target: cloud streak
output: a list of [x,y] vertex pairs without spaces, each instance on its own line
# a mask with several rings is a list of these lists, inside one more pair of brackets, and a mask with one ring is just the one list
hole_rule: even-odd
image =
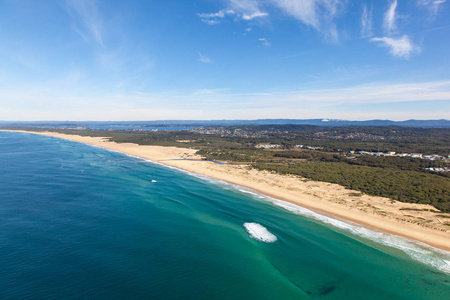
[[261,1],[255,0],[228,0],[229,4],[232,8],[238,12],[249,15],[261,12],[260,7],[260,5]]
[[[396,103],[396,106],[408,106],[413,102],[424,102],[448,101],[450,97],[450,81],[437,81],[433,82],[418,82],[402,84],[378,84],[354,86],[345,88],[290,91],[273,93],[237,93],[229,89],[205,89],[186,94],[116,93],[98,95],[97,92],[79,94],[77,90],[55,89],[54,84],[19,90],[0,90],[0,100],[11,104],[0,106],[0,112],[10,120],[37,120],[41,119],[66,120],[126,120],[149,119],[213,119],[226,118],[231,119],[279,118],[304,118],[308,117],[359,118],[347,112],[354,108],[367,105]],[[445,108],[434,113],[430,118],[449,118]],[[393,119],[409,118],[403,112],[399,111],[389,116]],[[422,117],[421,111],[407,111]],[[387,117],[384,111],[377,115]],[[336,112],[336,107],[341,107],[341,112]],[[201,110],[191,108],[202,106]],[[103,111],[100,116],[97,111]],[[366,112],[369,116],[372,112]]]
[[213,25],[220,24],[224,18],[228,15],[235,15],[234,11],[230,9],[226,10],[223,9],[218,12],[214,13],[201,13],[197,14],[201,20],[203,22],[209,25]]
[[415,48],[412,44],[408,36],[404,35],[403,36],[399,38],[383,37],[376,37],[371,39],[372,42],[377,42],[381,44],[382,46],[387,47],[390,49],[390,54],[393,56],[403,58],[408,58],[415,49]]
[[418,5],[421,6],[422,6],[429,10],[432,16],[434,17],[438,14],[441,7],[441,6],[447,2],[447,0],[418,0]]
[[340,7],[345,5],[346,1],[340,0],[304,0],[300,1],[296,0],[269,0],[269,2],[273,4],[279,8],[285,13],[291,16],[305,24],[313,27],[317,29],[321,29],[321,23],[325,20],[326,21],[334,18],[334,17],[339,11]]
[[213,62],[210,58],[206,56],[201,53],[198,53],[198,61],[205,64],[211,64]]
[[396,17],[397,0],[393,0],[390,5],[388,9],[384,15],[384,19],[383,26],[387,33],[393,33],[396,29],[396,23],[397,15]]
[[364,39],[365,38],[373,36],[373,27],[372,18],[373,8],[368,9],[366,4],[363,7],[363,11],[361,17],[361,35]]
[[248,21],[256,18],[267,17],[269,13],[257,11],[250,14],[243,14],[241,18]]
[[246,21],[250,21],[257,18],[263,18],[268,16],[269,14],[260,10],[259,7],[258,2],[254,0],[228,0],[230,9],[223,9],[215,13],[202,13],[196,14],[200,17],[201,21],[207,24],[212,25],[220,24],[227,16],[232,16],[239,17],[235,20],[241,19]]
[[71,15],[74,22],[74,28],[75,32],[81,36],[85,41],[89,41],[89,37],[93,38],[96,43],[103,46],[104,42],[103,34],[102,29],[102,20],[98,12],[97,3],[96,1],[82,0],[67,0],[67,5],[69,14]]
[[208,14],[202,13],[198,15],[204,23],[212,25],[219,24],[226,16],[226,11],[233,12],[231,14],[238,16],[237,20],[241,19],[246,21],[250,21],[257,18],[265,18],[269,17],[269,10],[275,11],[277,10],[285,15],[289,16],[306,25],[312,27],[320,32],[324,33],[331,40],[336,42],[339,38],[339,34],[334,19],[346,4],[348,0],[226,0],[229,8],[215,13]]
[[259,38],[258,40],[261,42],[264,47],[270,47],[271,45],[270,41],[266,38]]

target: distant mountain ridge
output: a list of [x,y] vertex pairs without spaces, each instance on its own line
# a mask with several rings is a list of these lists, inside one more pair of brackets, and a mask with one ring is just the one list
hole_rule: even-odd
[[439,120],[414,120],[414,119],[403,121],[379,120],[354,121],[335,119],[259,119],[255,120],[170,120],[148,121],[0,121],[0,126],[42,126],[46,125],[55,126],[62,125],[66,126],[105,125],[135,125],[147,127],[152,126],[177,126],[181,125],[192,126],[222,126],[245,125],[284,125],[288,124],[299,125],[310,125],[328,127],[361,126],[393,126],[410,127],[433,128],[450,128],[450,120],[441,119]]

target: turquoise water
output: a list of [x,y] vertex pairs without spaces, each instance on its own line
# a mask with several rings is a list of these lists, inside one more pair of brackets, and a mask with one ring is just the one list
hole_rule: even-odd
[[220,182],[198,177],[136,158],[90,146],[54,138],[21,133],[0,132],[0,299],[273,299],[448,299],[450,294],[450,275],[442,270],[450,270],[449,253],[434,251],[401,239],[368,230],[358,226],[327,218],[289,204],[260,196],[249,191]]

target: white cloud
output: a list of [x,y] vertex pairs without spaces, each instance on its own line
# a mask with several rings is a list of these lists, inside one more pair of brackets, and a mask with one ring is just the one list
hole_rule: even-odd
[[409,37],[405,35],[404,34],[401,38],[397,38],[383,37],[380,38],[376,37],[371,39],[372,42],[379,42],[384,46],[390,48],[390,51],[391,55],[402,58],[408,58],[411,53],[415,50],[416,50],[409,39]]
[[262,42],[263,46],[268,47],[272,46],[271,45],[271,44],[268,40],[267,38],[259,38],[258,40]]
[[286,13],[306,24],[317,28],[319,27],[319,18],[317,12],[317,1],[311,0],[300,1],[292,0],[269,0],[272,2]]
[[216,13],[199,13],[198,15],[204,23],[212,25],[218,24],[228,15],[236,15],[240,18],[244,20],[249,21],[258,18],[267,17],[269,13],[260,11],[258,6],[258,2],[254,0],[228,0],[231,9],[223,9]]
[[251,20],[255,18],[263,17],[267,17],[268,15],[269,14],[265,12],[261,12],[258,11],[254,12],[248,15],[249,14],[244,14],[242,15],[242,19],[247,20]]
[[261,2],[262,1],[254,0],[228,0],[229,4],[232,8],[233,9],[241,13],[247,14],[251,14],[256,13],[261,11],[259,8],[259,2]]
[[198,16],[203,19],[218,18],[224,18],[225,16],[225,14],[223,10],[220,11],[216,13],[208,13],[210,14],[204,13],[199,13]]
[[363,10],[361,18],[361,36],[365,38],[367,37],[371,37],[373,34],[372,15],[373,9],[371,6],[370,10],[368,9],[366,5],[364,5],[363,8]]
[[193,93],[192,92],[192,96],[206,96],[217,95],[221,93],[221,92],[225,92],[229,90],[229,88],[219,88],[213,89],[206,88],[198,90]]
[[266,0],[266,2],[277,7],[279,9],[285,14],[294,18],[306,25],[314,28],[324,34],[330,42],[337,42],[339,39],[339,33],[335,21],[336,16],[341,12],[348,0],[271,0]]
[[200,62],[205,64],[209,64],[213,62],[210,58],[200,53],[198,53],[198,61],[200,61]]
[[[339,34],[334,20],[344,7],[348,0],[225,0],[228,4],[229,10],[235,13],[238,18],[248,21],[258,18],[265,18],[269,16],[268,11],[274,8],[286,15],[294,18],[306,25],[314,28],[322,33],[335,43],[339,38]],[[217,13],[209,14],[198,14],[202,21],[208,24],[218,24],[222,19],[226,17],[222,10]]]
[[[0,113],[4,120],[124,120],[155,119],[225,119],[288,118],[305,118],[316,117],[321,118],[366,119],[375,118],[408,119],[412,117],[419,119],[448,119],[449,112],[445,108],[428,113],[415,109],[391,112],[381,111],[377,113],[364,109],[356,113],[350,110],[356,107],[374,104],[387,104],[395,102],[397,107],[403,101],[406,108],[413,101],[448,101],[450,97],[450,81],[438,81],[436,82],[418,82],[402,84],[374,84],[331,89],[302,90],[272,93],[230,93],[230,89],[205,89],[181,95],[165,93],[159,94],[144,93],[102,94],[95,92],[80,94],[77,90],[60,89],[56,90],[53,83],[44,88],[40,86],[18,90],[0,90]],[[203,107],[200,110],[191,107]],[[335,108],[340,107],[340,112]]]
[[67,0],[68,11],[74,20],[75,22],[74,29],[85,41],[89,40],[88,36],[92,37],[98,44],[103,45],[104,39],[103,40],[102,24],[102,20],[99,14],[96,1],[82,0]]
[[347,0],[300,0],[302,1],[294,0],[268,0],[272,3],[277,6],[285,13],[308,25],[318,29],[320,28],[322,22],[327,19],[332,19],[340,10],[340,8],[344,6]]
[[395,31],[396,29],[396,18],[397,20],[396,14],[397,0],[393,0],[390,5],[384,16],[384,20],[383,25],[385,30],[389,33],[391,33]]
[[202,13],[196,14],[200,17],[201,21],[209,25],[215,25],[220,23],[222,19],[223,19],[228,15],[234,15],[235,13],[234,11],[229,9],[230,10],[220,10],[219,12],[213,13]]
[[418,0],[418,5],[423,6],[429,10],[433,17],[437,15],[442,4],[446,3],[448,1],[446,0]]
[[330,42],[337,43],[339,40],[339,34],[335,24],[331,24],[328,30],[327,36]]

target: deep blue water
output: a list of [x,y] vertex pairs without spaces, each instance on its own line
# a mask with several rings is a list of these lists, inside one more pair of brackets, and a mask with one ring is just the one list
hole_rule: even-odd
[[[449,253],[434,251],[398,238],[318,215],[298,207],[254,194],[250,191],[219,182],[198,177],[136,158],[94,147],[54,138],[22,133],[0,132],[0,299],[301,299],[448,299],[450,294],[450,275],[442,270],[450,270]],[[270,234],[265,233],[256,225],[256,233],[252,237],[243,225],[250,223],[261,224]],[[256,238],[276,236],[276,241],[264,242]]]

